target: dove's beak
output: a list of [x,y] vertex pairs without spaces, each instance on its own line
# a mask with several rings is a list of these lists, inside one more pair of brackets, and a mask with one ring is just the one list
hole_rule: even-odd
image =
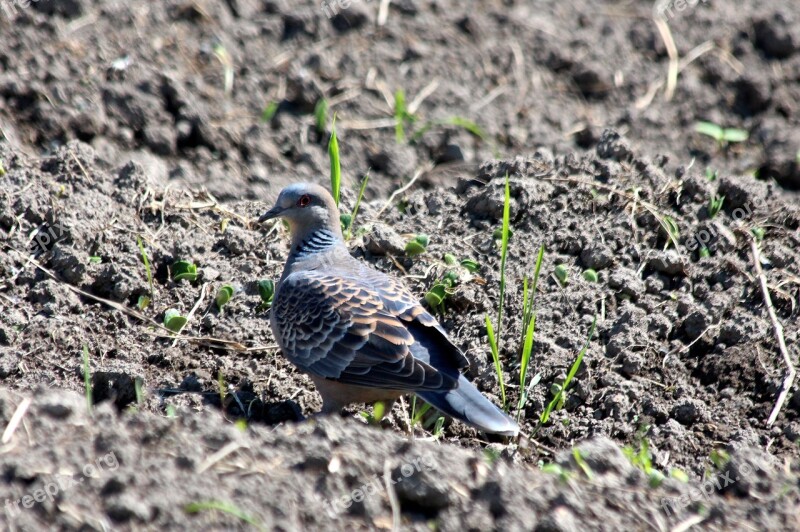
[[268,220],[273,219],[280,216],[284,209],[282,209],[277,205],[272,208],[266,212],[258,219],[258,223],[262,223]]

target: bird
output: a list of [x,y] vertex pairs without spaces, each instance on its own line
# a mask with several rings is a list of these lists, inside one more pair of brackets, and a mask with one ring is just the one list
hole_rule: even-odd
[[291,248],[276,288],[271,310],[270,325],[282,354],[301,371],[309,375],[322,399],[322,414],[340,413],[349,404],[384,402],[387,412],[400,396],[414,394],[448,416],[487,433],[513,437],[520,433],[518,424],[480,392],[461,372],[469,361],[437,321],[410,292],[400,279],[377,270],[351,255],[343,238],[338,207],[330,193],[318,184],[296,183],[283,188],[273,206],[258,219],[258,224],[278,217],[288,222]]

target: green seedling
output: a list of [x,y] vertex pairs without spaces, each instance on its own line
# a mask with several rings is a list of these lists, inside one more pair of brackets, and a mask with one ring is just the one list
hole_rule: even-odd
[[242,432],[246,432],[248,427],[247,420],[243,418],[242,418],[235,420],[234,425],[235,427]]
[[405,127],[416,121],[417,117],[409,112],[406,105],[405,94],[402,89],[398,89],[395,93],[394,111],[396,142],[400,145],[406,141]]
[[88,347],[84,344],[82,353],[83,363],[83,371],[85,391],[85,396],[87,411],[91,413],[93,404],[93,391],[91,383],[90,366],[89,358],[90,358]]
[[666,234],[667,238],[667,242],[664,249],[667,249],[670,243],[672,243],[675,249],[679,248],[678,240],[679,236],[679,229],[677,224],[674,219],[669,216],[663,216],[663,218],[659,218],[659,221]]
[[710,257],[710,251],[708,247],[704,246],[703,246],[699,248],[699,257],[702,258],[706,258]]
[[280,105],[276,102],[272,101],[267,104],[263,110],[261,116],[261,121],[266,123],[271,122],[277,113]]
[[734,128],[724,128],[710,122],[700,121],[695,124],[695,131],[701,134],[711,137],[717,142],[720,147],[723,147],[729,143],[736,143],[745,142],[749,137],[748,131]]
[[499,357],[499,350],[494,331],[491,321],[488,315],[485,316],[485,321],[490,348],[495,369],[497,375],[500,388],[502,401],[504,410],[506,410],[507,406],[505,387],[502,368]]
[[710,457],[711,462],[713,463],[717,470],[723,470],[727,465],[730,460],[730,456],[728,452],[722,449],[716,449],[711,452]]
[[98,256],[90,256],[89,258],[89,262],[92,264],[98,264],[102,263],[102,258]]
[[530,292],[528,288],[528,277],[523,278],[523,294],[522,347],[520,373],[520,395],[517,407],[517,422],[519,420],[528,398],[531,388],[535,385],[533,381],[538,382],[540,375],[535,376],[530,383],[526,382],[530,365],[530,360],[532,353],[535,330],[536,317],[534,303],[545,250],[545,246],[541,245],[537,257],[534,269],[533,279]]
[[373,404],[373,412],[371,413],[362,410],[359,414],[371,425],[376,425],[380,423],[383,418],[385,414],[385,403],[378,401]]
[[218,377],[217,381],[218,387],[218,391],[220,399],[220,405],[224,412],[225,404],[225,399],[227,392],[227,387],[225,383],[223,374],[221,370],[218,373]]
[[154,297],[154,287],[152,271],[148,257],[141,237],[137,235],[137,243],[145,269],[147,279],[150,290],[149,296],[140,296],[136,306],[141,310],[144,310],[150,303],[152,297]]
[[188,504],[184,507],[184,511],[189,514],[194,514],[206,511],[219,511],[233,516],[242,521],[251,525],[259,530],[265,530],[257,520],[234,505],[227,502],[210,500],[212,501],[193,502]]
[[143,378],[138,376],[134,380],[134,388],[137,406],[141,406],[144,401]]
[[674,479],[678,480],[680,482],[684,483],[688,483],[689,479],[688,475],[682,470],[677,468],[672,468],[669,472],[669,476]]
[[219,60],[223,67],[224,75],[224,91],[226,95],[230,95],[232,91],[234,82],[234,70],[232,58],[228,52],[221,43],[215,43],[213,46],[213,52],[215,57]]
[[356,202],[350,214],[340,214],[340,220],[346,240],[352,237],[352,229],[356,219],[366,188],[370,175],[368,171],[362,180]]
[[177,416],[177,412],[175,406],[171,404],[167,404],[169,405],[166,405],[166,417],[169,418],[176,418]]
[[[501,236],[501,254],[500,277],[499,305],[498,309],[497,326],[498,338],[501,339],[502,321],[505,297],[506,283],[506,268],[509,240],[511,235],[510,224],[510,184],[508,172],[505,177],[504,197],[504,201]],[[498,342],[498,349],[500,344]]]
[[262,280],[257,283],[257,287],[259,295],[261,299],[261,304],[263,308],[269,307],[272,303],[274,298],[275,290],[275,286],[273,280]]
[[584,473],[589,480],[593,480],[594,476],[594,473],[582,456],[578,448],[573,448],[572,452],[573,458],[577,464]]
[[559,283],[563,287],[567,285],[568,279],[568,267],[564,264],[558,264],[554,270],[554,274]]
[[185,279],[191,282],[196,281],[198,274],[196,265],[188,261],[180,260],[172,264],[171,270],[173,281],[178,282]]
[[434,439],[439,439],[443,434],[443,430],[445,418],[441,416],[438,416],[435,422],[434,427],[432,432]]
[[405,251],[407,256],[412,257],[425,253],[430,240],[428,236],[424,234],[418,234],[406,244]]
[[543,473],[552,474],[558,476],[561,482],[565,483],[569,481],[571,474],[571,472],[563,467],[556,463],[549,463],[541,465],[541,470]]
[[715,218],[722,208],[725,196],[713,196],[710,200],[707,208],[710,220],[711,219]]
[[328,149],[330,161],[330,171],[331,189],[334,200],[337,206],[339,206],[341,181],[341,168],[339,147],[335,124],[336,120],[335,114],[334,116],[331,128],[331,136],[329,142]]
[[446,265],[450,266],[454,266],[457,264],[457,260],[455,256],[454,255],[449,253],[445,253],[443,257],[443,259]]
[[592,269],[588,269],[583,272],[583,277],[586,281],[594,283],[598,283],[598,275],[596,271]]
[[[660,471],[654,468],[652,464],[652,457],[649,448],[648,440],[642,436],[639,442],[638,449],[632,446],[627,446],[623,447],[623,453],[631,462],[634,466],[642,470],[648,477],[650,486],[654,488],[660,486],[665,478],[665,475]],[[639,432],[646,432],[646,426],[645,428]]]
[[468,271],[473,274],[477,272],[480,268],[480,264],[478,262],[471,259],[463,259],[460,264]]
[[319,134],[325,133],[328,124],[329,108],[328,102],[324,97],[317,102],[314,109],[315,125],[316,129]]
[[187,317],[181,315],[179,311],[175,309],[168,309],[165,313],[164,319],[163,323],[166,328],[175,333],[179,333],[181,331],[188,321]]
[[590,342],[593,337],[597,320],[595,315],[586,341],[578,356],[572,365],[565,380],[558,388],[553,398],[547,406],[545,410],[540,416],[540,423],[543,424],[547,423],[552,412],[562,408],[565,402],[565,396],[566,390],[577,372],[582,362]]
[[1,158],[0,160],[0,177],[1,177],[5,176],[7,172],[4,166],[4,162]]
[[233,296],[235,289],[230,285],[222,285],[217,292],[215,299],[218,308],[221,310],[224,305],[228,303]]
[[705,172],[705,176],[708,181],[715,181],[718,177],[718,171],[711,168],[706,168]]
[[765,230],[761,227],[755,227],[751,229],[751,232],[755,238],[758,243],[760,243],[763,239],[765,235]]

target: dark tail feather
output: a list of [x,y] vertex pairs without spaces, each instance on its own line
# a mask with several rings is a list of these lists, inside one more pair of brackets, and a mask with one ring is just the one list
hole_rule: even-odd
[[421,392],[416,394],[421,398],[445,414],[485,432],[509,436],[516,436],[520,430],[517,423],[485,397],[462,375],[458,381],[458,388],[445,392]]

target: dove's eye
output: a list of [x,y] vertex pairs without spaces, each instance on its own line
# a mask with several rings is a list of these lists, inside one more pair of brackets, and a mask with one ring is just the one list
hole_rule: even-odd
[[301,196],[298,200],[296,204],[299,207],[303,208],[309,205],[311,201],[311,200],[310,196],[306,194],[306,195]]

